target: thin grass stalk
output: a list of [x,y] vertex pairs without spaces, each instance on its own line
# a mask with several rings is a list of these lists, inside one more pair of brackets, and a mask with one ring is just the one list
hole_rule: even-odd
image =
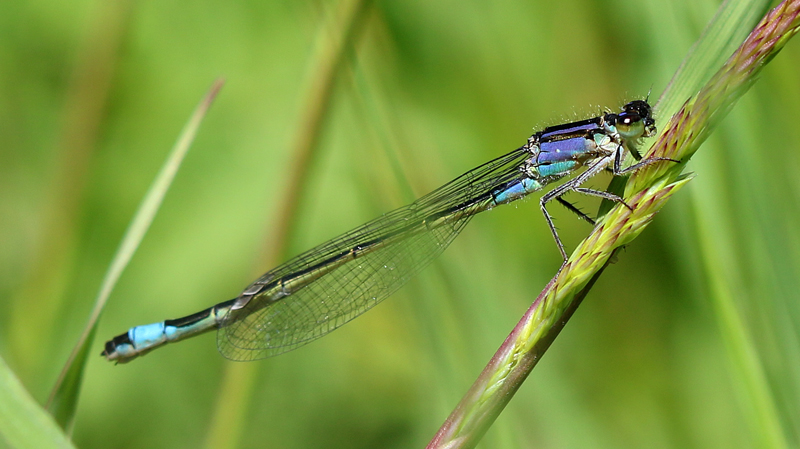
[[[305,106],[301,115],[291,149],[292,159],[287,185],[277,215],[277,222],[265,242],[261,260],[257,263],[259,275],[263,272],[263,268],[272,266],[284,259],[298,218],[298,211],[309,175],[312,162],[316,157],[324,121],[330,109],[335,84],[349,50],[353,48],[365,21],[372,0],[352,0],[344,3],[336,21],[330,29],[322,28],[318,39],[323,45],[308,88]],[[233,448],[239,446],[256,376],[260,364],[228,363],[226,367],[205,444],[209,448]]]
[[499,349],[471,388],[428,445],[429,448],[467,448],[475,446],[519,388],[619,248],[629,243],[640,234],[672,195],[690,180],[691,176],[682,174],[686,164],[712,130],[753,83],[761,70],[799,29],[800,0],[784,2],[767,14],[728,60],[696,95],[684,102],[680,111],[671,118],[646,157],[664,157],[680,160],[680,163],[658,163],[634,173],[626,184],[625,199],[631,210],[619,204],[599,221],[593,231],[580,245],[538,297]]
[[199,129],[201,123],[216,96],[225,82],[218,78],[198,105],[183,130],[168,157],[142,201],[119,246],[104,277],[93,308],[83,332],[63,368],[52,390],[46,407],[60,425],[70,433],[78,401],[83,375],[88,353],[94,339],[98,321],[117,282],[138,248],[154,219],[173,180]]

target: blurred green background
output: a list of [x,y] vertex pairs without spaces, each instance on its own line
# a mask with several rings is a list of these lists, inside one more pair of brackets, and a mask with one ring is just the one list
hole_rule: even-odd
[[[313,448],[421,447],[429,440],[561,262],[534,199],[477,216],[445,254],[392,298],[337,332],[289,354],[251,364],[255,379],[244,403],[219,393],[232,364],[217,354],[212,334],[156,351],[128,365],[115,366],[98,357],[103,341],[134,325],[183,316],[232,297],[264,271],[289,175],[293,147],[325,47],[338,37],[345,1],[118,2],[50,0],[0,3],[0,353],[36,399],[44,402],[85,322],[104,273],[135,210],[196,103],[219,75],[227,79],[152,227],[112,295],[101,322],[84,383],[74,433],[77,447],[196,447],[224,439],[236,447]],[[800,65],[800,45],[791,41],[688,166],[699,175],[607,271],[481,444],[484,448],[765,447],[775,424],[786,446],[800,445]],[[653,91],[658,96],[719,5],[714,1],[440,1],[370,2],[336,74],[285,255],[296,254],[433,189],[469,169],[521,145],[536,128],[593,115]],[[557,223],[569,250],[588,232],[589,226],[554,206]],[[227,418],[241,423],[241,439],[209,431]],[[587,212],[598,209],[595,200],[572,197]]]

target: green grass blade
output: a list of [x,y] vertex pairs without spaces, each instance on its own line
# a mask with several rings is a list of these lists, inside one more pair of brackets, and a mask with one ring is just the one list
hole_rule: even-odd
[[213,101],[223,84],[223,80],[217,80],[196,108],[181,133],[171,152],[137,210],[109,267],[104,278],[89,320],[82,335],[71,354],[51,392],[47,408],[62,428],[71,429],[75,414],[84,370],[99,318],[113,289],[148,230],[177,172],[195,137],[201,123]]
[[0,357],[0,443],[4,440],[11,447],[22,449],[29,448],[34,449],[57,448],[74,448],[72,444],[53,419],[30,395],[6,364],[4,360]]

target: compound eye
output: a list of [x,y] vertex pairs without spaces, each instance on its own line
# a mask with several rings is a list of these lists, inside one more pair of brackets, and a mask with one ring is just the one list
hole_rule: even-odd
[[616,128],[619,134],[624,138],[637,138],[642,136],[646,130],[642,118],[638,114],[632,113],[627,113],[625,114],[620,114],[619,118],[616,124]]

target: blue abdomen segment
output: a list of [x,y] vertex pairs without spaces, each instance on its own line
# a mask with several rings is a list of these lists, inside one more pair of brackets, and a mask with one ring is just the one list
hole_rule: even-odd
[[496,205],[504,204],[520,198],[530,193],[541,189],[543,185],[534,179],[528,178],[525,178],[508,183],[504,188],[496,190],[492,195]]
[[169,335],[174,335],[176,330],[175,326],[168,326],[163,322],[159,323],[156,323],[134,327],[129,330],[129,337],[136,347],[143,347],[161,343],[169,339]]

